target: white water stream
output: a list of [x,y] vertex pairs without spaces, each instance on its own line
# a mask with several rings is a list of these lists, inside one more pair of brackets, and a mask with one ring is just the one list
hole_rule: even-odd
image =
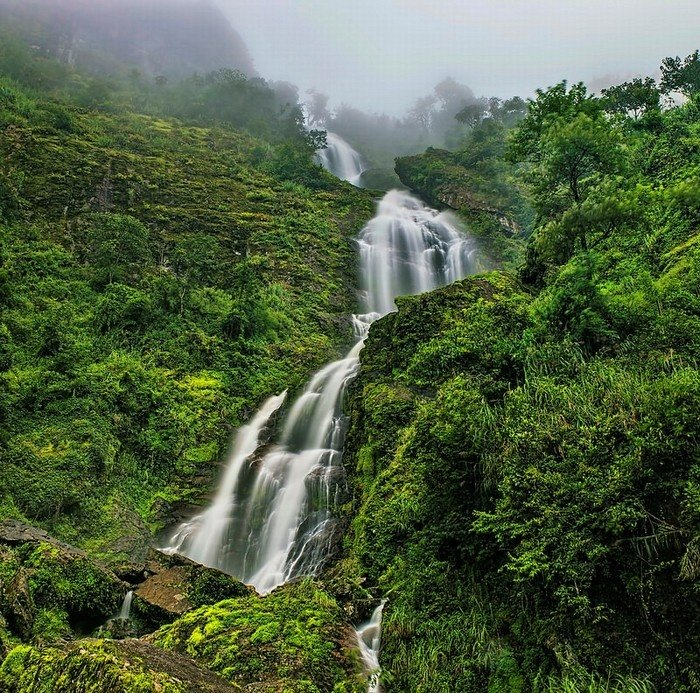
[[224,570],[265,593],[296,576],[316,573],[333,541],[335,526],[333,508],[343,487],[343,470],[340,463],[344,437],[343,396],[359,365],[359,354],[369,327],[375,319],[395,309],[394,298],[399,295],[421,293],[458,280],[471,271],[474,246],[456,227],[450,217],[430,209],[408,193],[393,190],[380,201],[377,214],[359,234],[361,299],[363,313],[353,316],[356,343],[345,358],[325,366],[314,377],[290,409],[278,440],[263,456],[258,454],[261,436],[285,400],[286,393],[269,398],[250,422],[238,430],[217,492],[209,508],[178,528],[165,551],[183,554],[200,563]]
[[360,652],[368,678],[368,693],[380,693],[380,676],[379,653],[381,641],[381,627],[383,608],[387,600],[383,600],[373,613],[370,620],[361,626],[356,631],[356,635]]
[[131,610],[134,593],[134,590],[129,590],[126,594],[122,604],[118,618],[126,621],[130,619]]

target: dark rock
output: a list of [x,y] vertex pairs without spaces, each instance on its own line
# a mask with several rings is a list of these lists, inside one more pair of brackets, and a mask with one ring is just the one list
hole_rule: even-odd
[[183,556],[177,555],[168,555],[156,550],[151,550],[148,554],[145,572],[146,578],[136,587],[133,607],[136,618],[141,618],[154,627],[170,622],[187,611],[205,604],[212,604],[225,599],[253,594],[254,590],[233,577],[222,572],[196,563]]
[[43,530],[27,525],[19,521],[11,519],[0,521],[0,544],[4,544],[14,546],[31,542],[45,542],[60,548],[68,553],[75,555],[86,555],[82,551],[56,540]]

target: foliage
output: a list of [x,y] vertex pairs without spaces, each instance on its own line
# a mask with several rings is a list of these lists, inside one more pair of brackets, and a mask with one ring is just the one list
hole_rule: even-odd
[[0,610],[12,633],[37,645],[51,644],[89,633],[117,613],[124,594],[124,585],[112,574],[79,552],[49,541],[41,541],[37,539],[12,547],[2,544],[3,567],[0,576]]
[[664,59],[661,66],[661,90],[666,93],[674,91],[678,91],[687,96],[691,96],[700,91],[700,51],[697,50],[682,60],[677,56],[674,58],[669,57]]
[[[698,262],[700,113],[695,99],[661,112],[651,80],[640,80],[596,98],[581,85],[560,84],[537,92],[525,119],[508,134],[508,145],[489,154],[501,168],[528,197],[536,213],[521,284],[501,273],[472,278],[432,294],[398,301],[399,312],[373,324],[350,400],[352,423],[346,454],[354,497],[346,509],[352,526],[345,545],[348,562],[359,562],[371,586],[387,596],[381,661],[389,690],[432,691],[692,691],[699,686],[698,582],[697,419],[700,415]],[[469,112],[476,126],[464,150],[399,161],[399,171],[429,193],[449,194],[463,206],[478,200],[478,130],[493,119]],[[646,91],[635,110],[631,86]]]
[[38,649],[27,646],[19,646],[10,653],[0,668],[0,687],[9,693],[57,693],[73,691],[92,693],[108,690],[118,693],[204,693],[238,689],[226,687],[219,681],[199,670],[189,662],[165,657],[154,648],[138,642],[113,642],[101,640],[84,640],[64,650],[50,648]]
[[631,81],[602,90],[605,110],[610,113],[630,114],[636,120],[653,109],[659,109],[660,92],[653,78],[646,78],[636,78]]
[[340,316],[353,309],[354,252],[350,239],[372,213],[372,197],[336,181],[313,165],[306,137],[294,150],[309,183],[319,191],[271,172],[268,144],[232,129],[205,129],[135,114],[91,113],[61,105],[72,127],[56,127],[57,104],[2,78],[0,112],[0,142],[4,166],[0,179],[0,300],[2,304],[0,396],[1,513],[39,523],[53,533],[110,561],[143,560],[152,532],[168,521],[173,503],[200,497],[225,452],[231,426],[239,425],[270,392],[298,387],[312,370],[338,354],[352,337],[338,328]]

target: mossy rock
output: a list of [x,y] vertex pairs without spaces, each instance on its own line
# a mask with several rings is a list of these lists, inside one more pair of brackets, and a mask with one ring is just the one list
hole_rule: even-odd
[[136,585],[133,606],[134,618],[142,623],[142,632],[149,631],[172,621],[188,611],[201,606],[214,604],[222,600],[254,594],[254,590],[233,577],[218,570],[201,565],[179,555],[169,556],[151,549],[145,571],[145,578]]
[[145,642],[131,639],[122,641],[82,640],[64,648],[50,648],[40,649],[28,646],[19,646],[8,655],[0,669],[0,689],[9,693],[122,693],[232,693],[242,689],[223,680],[211,672],[200,668],[190,659],[173,652],[166,652]]
[[92,632],[117,612],[128,587],[112,573],[92,560],[83,552],[57,541],[44,532],[15,521],[8,520],[0,523],[0,550],[3,554],[0,569],[0,608],[8,623],[11,631],[27,641],[46,643]]
[[264,691],[270,693],[315,693],[364,691],[361,669],[352,631],[341,608],[335,600],[308,579],[279,588],[265,597],[254,595],[227,600],[189,612],[173,623],[162,628],[148,639],[156,645],[191,656],[199,662],[245,690]]

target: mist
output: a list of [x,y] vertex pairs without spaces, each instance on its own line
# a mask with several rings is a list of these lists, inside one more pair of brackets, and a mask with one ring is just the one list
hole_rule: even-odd
[[694,0],[628,0],[580,2],[576,0],[496,0],[478,3],[452,0],[355,0],[351,3],[342,0],[216,0],[247,44],[258,72],[266,78],[294,82],[302,92],[312,88],[330,95],[332,105],[346,103],[363,110],[402,115],[421,96],[447,75],[468,86],[478,95],[529,96],[537,87],[546,87],[561,80],[614,83],[617,75],[655,75],[662,58],[668,55],[686,55],[696,48],[700,17]]

